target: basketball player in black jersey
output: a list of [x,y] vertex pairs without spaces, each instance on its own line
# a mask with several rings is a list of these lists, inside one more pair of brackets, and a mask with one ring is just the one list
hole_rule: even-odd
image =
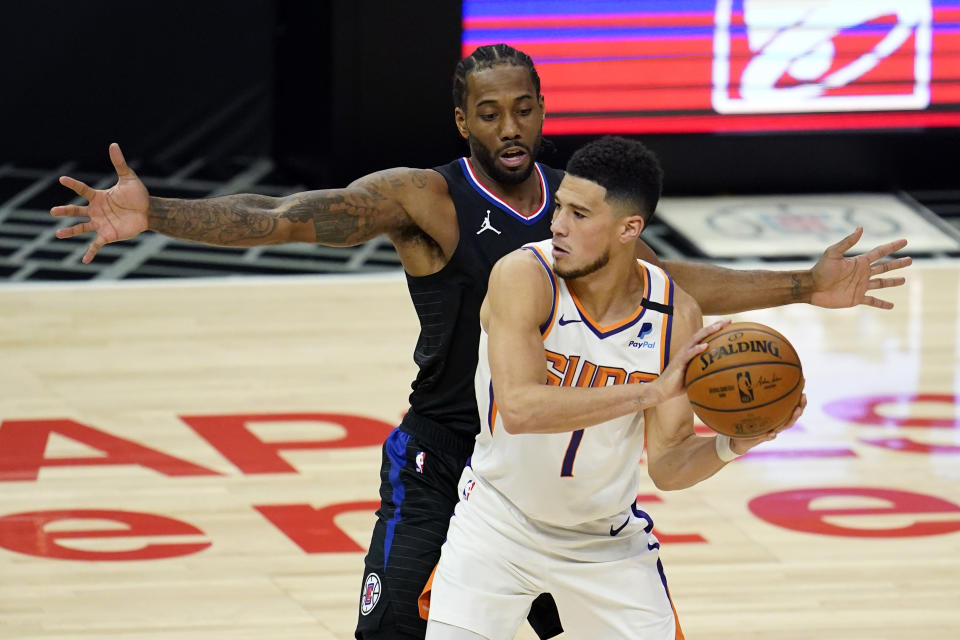
[[[454,80],[455,122],[470,149],[470,156],[433,169],[392,168],[364,176],[345,188],[302,192],[279,198],[244,194],[197,200],[152,197],[128,165],[116,143],[108,150],[119,180],[111,189],[97,190],[66,176],[59,181],[89,201],[88,206],[54,206],[52,215],[90,218],[57,232],[61,239],[88,232],[97,233],[82,261],[89,262],[104,244],[130,238],[148,229],[173,237],[224,246],[247,246],[300,242],[348,247],[386,234],[398,252],[422,327],[413,357],[419,367],[406,417],[383,445],[381,500],[361,588],[356,638],[423,638],[426,622],[418,615],[417,598],[437,559],[457,497],[457,482],[479,428],[473,381],[479,338],[479,310],[493,263],[523,243],[548,238],[553,194],[563,173],[536,163],[545,111],[539,78],[530,57],[504,44],[481,47],[457,65]],[[722,314],[799,302],[834,308],[864,304],[888,309],[893,305],[867,294],[872,290],[901,285],[905,279],[875,276],[910,264],[910,258],[876,262],[905,246],[906,240],[887,244],[856,257],[843,256],[860,238],[860,230],[828,248],[813,269],[800,271],[738,271],[708,265],[665,260],[661,262],[678,284],[696,299],[704,314]],[[550,598],[536,601],[530,621],[541,637],[557,635]],[[648,246],[638,243],[638,257],[656,261]]]

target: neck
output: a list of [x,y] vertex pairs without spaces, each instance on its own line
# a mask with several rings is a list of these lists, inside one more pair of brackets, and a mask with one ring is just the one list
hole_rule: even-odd
[[615,260],[613,256],[605,266],[586,276],[570,280],[565,280],[567,287],[576,297],[593,319],[602,324],[611,324],[631,314],[640,303],[645,292],[641,267],[629,252],[622,252]]

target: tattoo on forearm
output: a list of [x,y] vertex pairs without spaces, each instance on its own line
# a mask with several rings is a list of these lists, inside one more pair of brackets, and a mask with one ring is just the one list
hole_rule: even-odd
[[802,297],[802,285],[801,280],[799,276],[793,273],[792,278],[791,295],[792,299],[796,301],[800,301]]
[[285,238],[271,238],[281,221],[313,224],[317,243],[333,245],[357,244],[409,222],[400,205],[392,206],[385,202],[393,199],[397,190],[412,185],[420,190],[428,184],[425,172],[412,170],[386,172],[358,181],[348,189],[299,193],[282,200],[254,194],[242,194],[201,200],[151,199],[150,228],[173,237],[219,245],[238,246],[282,242]]
[[235,245],[267,237],[276,229],[277,221],[274,217],[257,213],[270,199],[264,196],[244,194],[235,196],[205,200],[152,199],[151,205],[150,228],[154,230],[173,237],[221,245]]

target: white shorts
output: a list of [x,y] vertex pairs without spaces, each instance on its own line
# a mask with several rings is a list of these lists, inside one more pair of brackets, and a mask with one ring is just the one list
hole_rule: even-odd
[[570,528],[556,527],[528,519],[507,499],[468,467],[464,470],[459,485],[461,500],[456,507],[433,582],[429,619],[466,629],[492,640],[513,638],[526,616],[534,598],[543,593],[550,592],[557,603],[564,631],[570,638],[668,640],[683,639],[669,596],[650,519],[645,513],[629,506],[619,515]]

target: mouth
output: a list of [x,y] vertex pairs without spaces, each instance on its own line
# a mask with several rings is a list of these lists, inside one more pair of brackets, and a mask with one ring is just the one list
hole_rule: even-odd
[[553,257],[558,258],[563,257],[569,255],[569,251],[557,245],[557,243],[553,241],[552,246],[552,253]]
[[525,148],[517,146],[512,146],[500,152],[499,157],[500,161],[506,166],[511,168],[521,166],[527,161],[529,154]]

